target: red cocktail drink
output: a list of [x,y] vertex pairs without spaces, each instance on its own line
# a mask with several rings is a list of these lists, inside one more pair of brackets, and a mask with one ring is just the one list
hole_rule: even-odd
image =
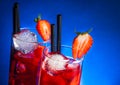
[[[43,58],[44,58],[42,62],[41,71],[40,82],[39,82],[40,84],[38,85],[80,85],[81,73],[82,72],[81,67],[82,59],[80,60],[75,60],[71,58],[73,57],[70,57],[71,51],[70,51],[71,49],[71,48],[63,46],[62,47],[62,51],[61,53],[57,52],[51,52],[50,53],[49,48],[45,48],[44,50],[45,52],[43,54]],[[70,50],[68,50],[69,48]]]
[[[39,44],[36,42],[31,42],[34,41],[36,41],[36,39],[32,39],[32,41],[30,39],[27,40],[26,38],[24,41],[24,38],[21,39],[17,36],[21,35],[20,36],[22,35],[22,37],[25,37],[29,35],[30,38],[31,36],[35,35],[27,30],[23,30],[22,32],[17,34],[13,37],[14,47],[13,46],[14,51],[11,61],[10,70],[9,85],[36,85],[38,73],[38,68],[41,62],[42,51],[44,47]],[[28,35],[27,33],[25,32],[28,32]]]

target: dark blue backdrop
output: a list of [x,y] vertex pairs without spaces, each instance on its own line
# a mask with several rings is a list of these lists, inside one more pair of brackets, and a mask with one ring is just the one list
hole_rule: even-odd
[[[55,23],[56,25],[56,16],[58,13],[62,14],[62,44],[66,44],[70,45],[73,43],[71,43],[73,39],[75,37],[74,30],[75,27],[77,31],[85,31],[90,28],[94,28],[90,35],[94,38],[94,43],[90,51],[86,55],[83,68],[82,83],[81,85],[120,85],[120,52],[120,48],[119,44],[120,40],[119,35],[120,37],[120,4],[119,0],[0,0],[0,85],[7,85],[9,68],[10,50],[11,39],[12,31],[12,11],[13,3],[17,1],[18,3],[19,1],[20,11],[20,21],[21,27],[27,27],[33,31],[34,31],[35,27],[34,19],[39,13],[42,14],[42,19],[46,19],[51,23]],[[40,38],[39,39],[41,42]]]

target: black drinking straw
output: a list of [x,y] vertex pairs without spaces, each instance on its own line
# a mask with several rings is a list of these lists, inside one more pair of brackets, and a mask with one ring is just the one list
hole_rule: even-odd
[[57,51],[60,52],[61,52],[61,23],[62,25],[61,20],[61,15],[59,13],[57,16]]
[[[20,32],[20,26],[19,19],[19,15],[18,10],[19,12],[18,7],[18,3],[16,3],[18,2],[14,3],[13,8],[13,29],[12,38],[14,34]],[[13,56],[13,55],[15,51],[13,48],[13,43],[12,41],[11,48],[11,59],[14,57]],[[11,61],[10,59],[10,63]]]
[[55,30],[54,26],[56,25],[52,24],[51,25],[51,52],[55,52]]
[[[13,8],[13,30],[12,37],[13,39],[13,35],[18,32],[20,32],[20,28],[19,19],[18,7],[18,3],[14,3]],[[11,53],[10,58],[10,68],[9,69],[10,73],[14,73],[13,74],[15,73],[15,68],[14,70],[15,67],[14,66],[16,63],[16,61],[15,61],[13,56],[15,52],[13,45],[13,40],[11,43],[11,51],[10,55]],[[13,64],[14,64],[14,65],[13,66]]]
[[16,3],[14,3],[13,12],[13,34],[20,32],[20,28],[19,15],[19,5],[16,1]]

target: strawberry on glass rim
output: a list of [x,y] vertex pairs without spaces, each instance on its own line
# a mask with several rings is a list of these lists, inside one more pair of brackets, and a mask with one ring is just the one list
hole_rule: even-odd
[[79,59],[83,57],[89,50],[91,47],[93,43],[93,39],[90,35],[89,33],[90,33],[92,29],[87,30],[89,31],[83,32],[76,32],[77,35],[74,39],[72,45],[72,54],[74,59],[79,58]]
[[46,20],[42,20],[40,16],[39,15],[36,19],[35,17],[35,21],[37,24],[36,25],[36,29],[37,31],[44,41],[46,41],[50,40],[51,33],[50,30],[51,32],[51,27],[50,23]]

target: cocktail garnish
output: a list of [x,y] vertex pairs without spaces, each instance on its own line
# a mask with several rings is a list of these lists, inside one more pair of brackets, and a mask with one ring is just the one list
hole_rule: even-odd
[[44,41],[48,41],[50,39],[51,33],[51,27],[50,23],[46,20],[42,20],[40,16],[37,17],[39,18],[35,18],[35,22],[37,22],[36,27],[36,29],[37,31]]
[[78,58],[82,58],[88,51],[91,47],[93,43],[93,39],[89,34],[89,33],[91,30],[92,29],[88,30],[87,32],[76,32],[77,36],[74,38],[72,46],[72,52],[74,59]]

